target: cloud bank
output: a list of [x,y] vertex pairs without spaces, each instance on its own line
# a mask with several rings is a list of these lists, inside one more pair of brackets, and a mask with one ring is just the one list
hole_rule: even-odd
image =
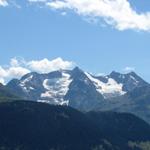
[[[122,30],[126,30],[128,29],[132,30],[145,31],[150,31],[150,11],[148,12],[142,12],[140,13],[135,10],[131,5],[129,1],[130,0],[26,0],[27,3],[34,4],[32,5],[33,7],[35,3],[40,5],[45,6],[53,10],[62,10],[61,14],[62,14],[68,10],[72,11],[80,16],[88,18],[90,20],[96,20],[96,21],[101,23],[102,21],[103,20],[106,24],[112,26],[112,27],[122,31]],[[8,1],[10,0],[0,0],[0,6],[7,6],[8,4],[12,5],[10,4],[15,0]]]
[[150,31],[150,12],[147,12],[139,13],[134,9],[131,6],[131,5],[128,0],[54,0],[28,0],[29,2],[36,3],[42,3],[47,6],[51,9],[62,10],[62,11],[71,10],[77,14],[81,16],[92,18],[96,19],[101,21],[103,19],[106,24],[110,25],[115,28],[119,30],[124,30],[128,29],[137,30]]
[[12,58],[9,65],[5,66],[0,66],[0,82],[4,84],[5,84],[10,80],[13,78],[19,78],[28,73],[31,72],[35,71],[39,73],[49,73],[49,72],[61,69],[69,69],[73,67],[74,65],[74,63],[70,61],[66,61],[61,58],[57,58],[53,60],[49,60],[46,58],[41,60],[37,60],[27,61],[23,59],[17,58]]

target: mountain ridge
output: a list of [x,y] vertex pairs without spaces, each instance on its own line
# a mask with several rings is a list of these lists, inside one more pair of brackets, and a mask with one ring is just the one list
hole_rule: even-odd
[[[19,83],[17,82],[23,82],[22,85],[23,87],[24,82],[27,82],[27,79],[30,80],[30,78],[34,77],[33,81],[31,82],[35,82],[35,80],[41,80],[45,78],[57,78],[57,79],[62,77],[62,73],[66,73],[66,74],[70,75],[70,78],[76,80],[77,78],[81,78],[78,80],[85,80],[87,79],[91,81],[93,79],[89,79],[90,77],[90,76],[94,78],[94,80],[98,79],[100,81],[104,83],[105,83],[109,82],[107,81],[111,78],[115,80],[118,84],[122,84],[127,81],[123,81],[125,80],[131,80],[128,82],[132,82],[131,85],[123,85],[125,86],[119,88],[123,88],[119,90],[124,90],[124,92],[128,92],[132,90],[137,87],[137,85],[140,80],[140,84],[138,86],[142,86],[144,84],[148,85],[150,83],[148,83],[141,78],[134,72],[132,72],[124,74],[118,73],[120,72],[112,71],[109,75],[101,76],[96,76],[91,74],[87,72],[82,71],[79,67],[76,67],[72,70],[59,70],[48,73],[45,73],[41,74],[36,72],[32,72],[25,75],[19,80],[20,79],[14,79],[7,83],[9,84],[5,85],[11,89],[12,89],[11,84],[14,84],[18,86]],[[135,75],[138,80],[137,82],[135,78],[135,77]],[[135,81],[135,82],[133,81],[134,79]],[[112,84],[110,83],[108,83],[108,84]],[[33,87],[28,87],[31,88]],[[100,94],[102,94],[101,92]],[[21,85],[20,86],[21,88]]]
[[[145,81],[139,76],[134,72],[123,74],[113,71],[109,75],[103,76],[96,76],[84,71],[78,67],[76,67],[72,70],[59,70],[44,74],[40,74],[35,72],[29,73],[22,77],[20,80],[18,79],[11,80],[6,86],[11,92],[15,94],[24,99],[28,99],[39,102],[43,102],[56,105],[67,105],[77,109],[81,111],[102,110],[112,110],[130,112],[134,114],[143,118],[150,123],[149,115],[150,116],[149,110],[150,106],[150,96],[149,94],[150,84]],[[141,105],[140,111],[136,108]],[[143,104],[141,104],[143,100]]]

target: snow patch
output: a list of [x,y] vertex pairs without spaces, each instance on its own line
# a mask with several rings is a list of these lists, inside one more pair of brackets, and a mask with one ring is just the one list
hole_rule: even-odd
[[33,76],[32,74],[31,76],[30,76],[22,81],[21,84],[24,85],[28,82],[32,80]]
[[[66,101],[63,99],[64,97],[67,93],[69,89],[69,86],[72,81],[70,78],[70,75],[66,73],[65,74],[63,71],[62,76],[61,78],[45,79],[43,83],[43,87],[46,89],[45,93],[42,93],[41,95],[41,99],[52,99],[52,100],[55,104],[64,105],[68,105],[69,101]],[[44,100],[39,100],[42,101]]]
[[26,84],[30,81],[32,80],[33,76],[32,74],[31,76],[30,76],[22,81],[21,81],[20,85],[23,89],[24,90],[27,92],[31,91],[29,90],[34,90],[34,88],[32,87],[26,87]]
[[54,99],[54,101],[46,100],[37,100],[37,102],[45,103],[57,105],[64,105],[68,106],[69,105],[69,101],[68,100],[64,100],[62,99],[58,101],[57,99]]
[[136,86],[139,82],[140,81],[136,80],[136,78],[131,75],[130,74],[130,78],[134,81],[135,81]]
[[106,83],[103,82],[95,78],[91,75],[89,73],[85,72],[85,73],[89,79],[93,82],[95,86],[97,91],[102,94],[105,98],[109,98],[121,95],[123,95],[127,92],[123,91],[123,84],[118,84],[114,79],[110,78],[108,78],[108,82]]

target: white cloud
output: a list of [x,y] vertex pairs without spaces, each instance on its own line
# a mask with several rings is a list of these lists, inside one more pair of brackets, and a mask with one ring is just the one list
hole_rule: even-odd
[[16,67],[20,65],[20,64],[17,58],[12,58],[10,62],[10,65]]
[[5,84],[5,82],[3,78],[0,78],[0,83]]
[[31,2],[42,2],[50,8],[53,9],[65,11],[67,10],[71,10],[78,14],[79,15],[90,18],[96,19],[101,21],[101,18],[103,18],[106,23],[120,30],[132,29],[137,30],[150,31],[150,12],[147,12],[139,13],[134,9],[131,6],[131,5],[128,0],[54,0],[28,0]]
[[[73,11],[77,14],[81,16],[83,16],[89,19],[90,20],[97,20],[97,22],[99,22],[103,25],[102,19],[107,24],[119,30],[123,30],[130,29],[135,30],[150,31],[150,11],[148,12],[142,12],[140,13],[135,10],[131,5],[129,1],[130,0],[27,0],[27,2],[35,4],[36,3],[38,3],[46,6],[50,8],[51,9],[61,10],[62,12],[61,13],[62,15],[66,15],[66,11],[68,10],[72,10]],[[8,0],[0,0],[0,6],[7,6],[8,4]],[[14,0],[11,0],[10,3],[14,2]]]
[[74,65],[74,63],[70,61],[66,61],[61,58],[57,58],[53,60],[48,60],[47,58],[40,60],[25,61],[23,58],[13,58],[10,60],[10,64],[6,66],[0,66],[0,83],[6,84],[4,83],[6,83],[13,78],[19,78],[26,74],[30,72],[35,71],[39,73],[49,73],[49,72],[61,69],[69,69],[73,67]]
[[105,76],[107,74],[103,73],[97,73],[96,76]]
[[39,2],[43,3],[41,2],[47,2],[47,0],[27,0],[32,3],[32,2],[36,2],[41,3]]
[[15,66],[11,65],[8,67],[4,67],[0,66],[0,82],[4,84],[10,80],[10,79],[15,78],[19,78],[24,75],[30,72],[31,71],[26,68],[19,66]]
[[130,67],[128,66],[124,68],[123,71],[127,73],[133,71],[135,71],[135,68],[134,67]]
[[66,16],[67,14],[67,12],[62,12],[61,14],[62,16]]
[[61,58],[57,58],[53,60],[51,60],[51,61],[46,58],[45,59],[38,61],[36,61],[34,60],[27,63],[28,68],[29,68],[33,71],[35,71],[41,73],[46,73],[57,70],[62,69],[67,69],[72,68],[72,67],[74,63],[69,61],[65,61]]
[[0,6],[3,6],[4,7],[8,5],[8,2],[5,0],[0,0]]

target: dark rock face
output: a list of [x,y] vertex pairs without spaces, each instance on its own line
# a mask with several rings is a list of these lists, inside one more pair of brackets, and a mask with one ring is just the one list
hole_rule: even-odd
[[98,92],[97,92],[95,87],[92,82],[85,74],[85,73],[78,68],[75,68],[72,73],[72,76],[73,80],[69,86],[69,90],[65,97],[66,101],[68,98],[69,102],[69,106],[73,107],[80,110],[85,111],[91,110],[95,108],[98,105],[104,101],[104,97]]
[[66,106],[57,106],[41,103],[32,102],[28,101],[17,101],[19,102],[4,103],[0,103],[0,149],[9,150],[7,149],[16,150],[16,149],[23,150],[34,150],[32,149],[41,150],[80,150],[94,150],[97,148],[105,150],[131,150],[128,146],[128,142],[131,141],[135,142],[139,141],[150,141],[150,126],[142,120],[138,118],[133,115],[124,113],[104,112],[96,112],[82,113],[76,110]]

